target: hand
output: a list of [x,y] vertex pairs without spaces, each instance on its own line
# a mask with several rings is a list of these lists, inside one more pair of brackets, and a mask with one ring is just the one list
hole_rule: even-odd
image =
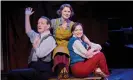
[[102,48],[101,45],[97,44],[92,44],[94,45],[90,48],[93,48],[95,51],[99,50],[99,52]]
[[96,45],[98,50],[101,50],[102,49],[101,45],[97,44]]
[[93,51],[93,56],[101,51],[98,50],[94,52]]
[[34,41],[33,44],[33,48],[36,49],[40,43],[40,39],[39,36],[37,36]]
[[88,50],[86,56],[89,58],[93,57],[94,48],[93,50],[92,48]]
[[92,48],[89,50],[88,51],[88,52],[86,56],[89,58],[91,58],[96,54],[100,52],[100,50],[96,50]]
[[29,15],[29,16],[33,14],[35,12],[31,10],[33,9],[29,7],[25,9],[25,15]]

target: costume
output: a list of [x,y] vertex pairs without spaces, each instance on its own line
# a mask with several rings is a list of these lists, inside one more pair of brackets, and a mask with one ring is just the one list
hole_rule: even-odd
[[52,58],[54,59],[54,63],[53,70],[58,64],[62,63],[61,64],[63,63],[65,67],[66,65],[67,70],[68,70],[70,58],[69,56],[69,52],[67,47],[69,38],[71,37],[72,33],[71,32],[71,28],[74,23],[75,22],[73,22],[69,20],[67,22],[67,28],[65,29],[60,26],[63,24],[63,19],[61,18],[56,18],[58,19],[53,19],[51,20],[52,24],[53,32],[57,45],[57,46],[54,50]]
[[[71,65],[71,70],[73,75],[77,77],[86,77],[91,73],[98,67],[102,69],[101,70],[106,74],[109,74],[108,69],[106,62],[105,56],[104,56],[102,52],[100,52],[95,55],[91,58],[87,59],[86,57],[81,55],[82,54],[84,53],[77,53],[74,47],[76,47],[78,46],[72,46],[75,44],[79,44],[74,42],[76,42],[76,41],[80,43],[81,44],[83,45],[80,45],[85,47],[83,48],[87,48],[87,44],[79,39],[73,36],[69,41],[68,45],[69,53],[70,51],[71,62],[70,67]],[[84,49],[79,49],[81,47],[77,47],[79,48],[77,49],[81,51],[78,52],[83,52],[82,50]]]
[[53,37],[51,36],[50,31],[45,32],[41,34],[36,33],[35,31],[31,30],[31,31],[27,33],[27,34],[30,39],[31,43],[33,43],[33,42],[37,36],[39,36],[41,41],[40,42],[40,43],[36,49],[32,49],[31,53],[29,57],[28,64],[29,62],[29,67],[35,69],[37,72],[39,80],[44,80],[42,79],[48,80],[48,79],[52,74],[52,68],[51,57],[51,53],[56,46],[56,43]]

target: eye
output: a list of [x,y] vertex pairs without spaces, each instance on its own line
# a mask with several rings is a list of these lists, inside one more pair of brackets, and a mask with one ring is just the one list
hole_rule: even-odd
[[79,31],[77,29],[73,31]]
[[43,21],[41,24],[45,24]]
[[71,11],[68,11],[68,13],[71,13]]
[[79,30],[82,31],[82,29]]

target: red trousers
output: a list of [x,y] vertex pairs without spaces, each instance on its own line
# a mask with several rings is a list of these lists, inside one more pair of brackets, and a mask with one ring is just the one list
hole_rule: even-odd
[[99,67],[106,75],[109,75],[108,67],[106,63],[106,59],[103,53],[101,52],[99,52],[99,53],[95,55],[91,58],[86,60],[87,61],[81,62],[79,62],[75,63],[72,67],[71,65],[72,74],[77,77],[87,77],[90,73],[94,72],[95,69]]

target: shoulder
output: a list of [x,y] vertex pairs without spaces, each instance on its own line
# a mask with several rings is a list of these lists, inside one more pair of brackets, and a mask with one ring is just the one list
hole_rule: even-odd
[[51,35],[46,39],[50,42],[50,41],[54,41],[55,43],[55,40],[53,36]]
[[70,28],[72,28],[72,26],[73,26],[75,22],[74,21],[70,21]]
[[26,33],[29,37],[34,37],[39,35],[40,34],[34,31],[35,30],[30,30],[30,31]]
[[51,22],[55,22],[57,20],[61,18],[54,18],[56,19],[51,19]]
[[51,19],[51,21],[52,27],[56,27],[57,23],[59,23],[60,18],[54,18],[56,19]]
[[72,45],[74,45],[76,41],[76,44],[78,40],[79,41],[77,38],[73,37],[71,38],[70,39],[68,45],[68,47],[72,47]]
[[76,39],[78,38],[73,37],[72,36],[69,40],[69,42],[73,42],[79,39]]
[[71,25],[72,24],[76,23],[74,21],[70,21]]

